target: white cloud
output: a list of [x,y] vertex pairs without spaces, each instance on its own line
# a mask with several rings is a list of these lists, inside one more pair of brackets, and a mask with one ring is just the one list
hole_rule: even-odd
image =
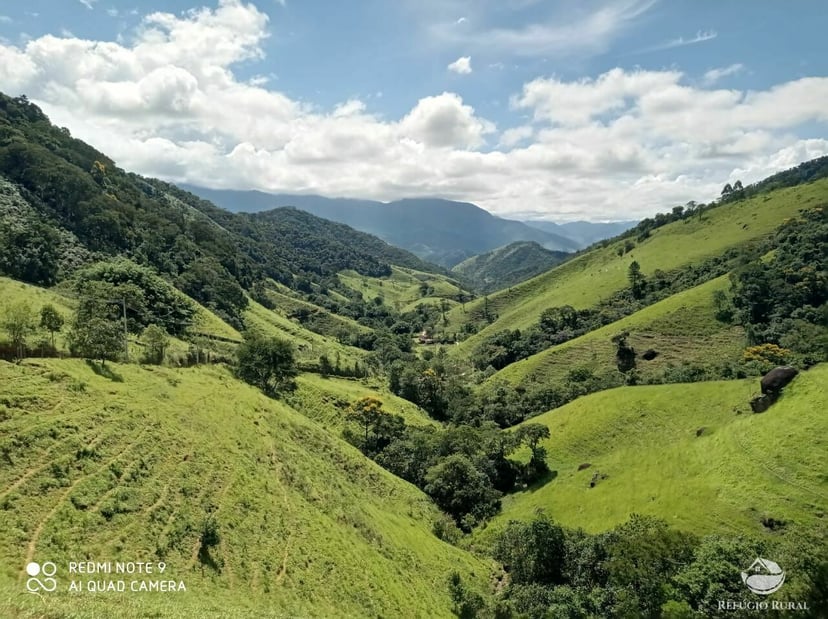
[[534,135],[534,130],[531,126],[526,125],[508,129],[502,132],[499,142],[499,146],[510,148],[521,142],[530,138]]
[[702,80],[703,84],[709,86],[714,84],[722,79],[739,73],[744,69],[744,65],[740,63],[735,63],[728,66],[711,69],[704,74]]
[[[497,11],[490,10],[488,14],[477,5],[467,7],[480,12],[479,19],[475,19],[476,28],[456,28],[457,22],[452,20],[440,21],[430,24],[429,31],[437,40],[486,53],[495,53],[523,56],[551,55],[563,57],[604,52],[613,40],[640,16],[655,4],[657,0],[606,0],[591,5],[589,11],[573,3],[565,4],[542,22],[534,21],[510,27],[501,26]],[[528,3],[522,2],[498,5],[500,11],[519,13]],[[432,15],[433,2],[424,2],[421,9],[428,15]],[[484,25],[487,16],[491,25]]]
[[468,74],[472,73],[471,60],[470,56],[463,56],[448,65],[447,68],[450,71],[459,74]]
[[828,140],[797,137],[811,123],[828,123],[828,77],[808,77],[749,92],[711,87],[688,80],[680,71],[630,71],[615,69],[593,78],[571,81],[553,77],[529,81],[511,100],[516,117],[525,116],[500,133],[456,93],[446,92],[412,101],[409,112],[388,119],[371,111],[371,97],[347,100],[327,111],[293,99],[257,77],[243,79],[235,73],[237,63],[249,64],[262,56],[268,25],[266,14],[241,0],[221,0],[213,10],[199,9],[176,16],[160,12],[145,17],[127,44],[45,36],[17,45],[0,42],[0,89],[13,95],[26,93],[58,124],[107,153],[126,169],[171,180],[212,186],[381,199],[433,195],[472,201],[506,216],[530,215],[562,219],[623,219],[645,216],[691,199],[705,201],[717,195],[723,183],[738,178],[747,183],[828,151]]
[[494,131],[494,125],[476,117],[473,108],[464,104],[458,95],[444,92],[440,95],[421,99],[410,113],[403,118],[400,125],[403,135],[413,138],[427,146],[465,148],[480,147],[484,142],[483,136]]
[[4,15],[0,15],[0,23],[12,23],[13,19],[12,21],[11,17]]
[[80,3],[88,9],[92,10],[94,6],[94,4],[99,0],[78,0]]
[[703,43],[718,38],[718,32],[710,30],[708,31],[698,31],[694,37],[686,39],[682,36],[663,43],[632,52],[635,54],[642,53],[648,53]]

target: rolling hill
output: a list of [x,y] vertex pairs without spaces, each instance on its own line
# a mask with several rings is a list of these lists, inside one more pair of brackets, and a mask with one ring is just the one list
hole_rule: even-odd
[[[738,358],[745,345],[744,329],[717,320],[713,297],[716,290],[725,291],[729,286],[728,276],[722,276],[703,284],[669,297],[622,319],[556,346],[551,347],[526,359],[509,365],[488,379],[488,383],[493,384],[504,380],[513,385],[535,383],[539,381],[553,383],[564,380],[573,368],[586,368],[597,374],[614,374],[621,377],[616,368],[615,356],[616,347],[610,339],[618,333],[629,332],[628,342],[637,352],[636,368],[642,382],[654,379],[669,367],[687,363],[702,366],[722,364]],[[643,359],[642,354],[649,350],[655,351],[658,355],[650,360]]]
[[439,199],[413,198],[386,203],[364,200],[336,199],[313,196],[281,195],[252,191],[214,190],[186,185],[188,190],[229,210],[236,212],[253,212],[269,210],[282,206],[292,206],[324,218],[340,222],[377,236],[394,245],[412,252],[425,260],[450,267],[471,256],[483,253],[516,241],[534,241],[551,250],[562,251],[574,251],[581,246],[560,233],[544,231],[521,222],[499,218],[472,204]]
[[686,384],[624,387],[590,395],[530,420],[550,428],[550,438],[544,442],[550,468],[556,472],[551,480],[508,498],[486,535],[511,519],[530,519],[539,507],[561,523],[595,532],[610,529],[634,512],[662,517],[674,527],[700,534],[719,532],[767,533],[770,519],[782,522],[787,534],[794,535],[807,529],[824,535],[824,510],[828,500],[828,480],[823,473],[828,421],[823,411],[828,410],[828,365],[822,364],[799,375],[770,410],[760,415],[751,414],[747,401],[760,390],[757,379]]
[[[22,569],[30,560],[52,561],[61,566],[60,583],[68,586],[67,561],[75,560],[165,561],[169,578],[186,582],[188,594],[135,596],[73,596],[63,588],[47,601],[51,616],[94,617],[201,616],[253,616],[354,617],[377,616],[450,617],[447,575],[456,570],[482,590],[492,568],[486,562],[436,539],[430,529],[438,512],[420,491],[387,473],[350,446],[295,411],[236,381],[225,368],[176,369],[110,364],[111,378],[100,376],[81,360],[36,360],[17,365],[0,362],[2,449],[0,500],[4,523],[0,530],[0,616],[39,617],[44,610],[40,598],[22,593]],[[206,522],[216,522],[220,541],[206,549],[199,542]]]
[[[633,261],[638,262],[643,273],[648,276],[658,269],[665,271],[676,270],[721,254],[728,249],[765,237],[802,209],[819,205],[828,200],[828,180],[821,179],[811,183],[778,189],[705,211],[702,215],[667,224],[652,231],[649,237],[638,242],[620,239],[582,254],[551,270],[534,278],[452,310],[449,314],[450,328],[459,329],[469,322],[482,323],[486,310],[497,319],[452,349],[454,355],[467,355],[486,337],[504,329],[523,329],[536,322],[545,308],[570,304],[577,309],[592,307],[628,285],[628,268]],[[625,253],[625,245],[628,241],[633,247]]]
[[519,241],[486,253],[471,257],[454,266],[452,270],[472,283],[477,290],[487,293],[514,285],[549,270],[569,257],[569,253],[550,251],[533,241]]

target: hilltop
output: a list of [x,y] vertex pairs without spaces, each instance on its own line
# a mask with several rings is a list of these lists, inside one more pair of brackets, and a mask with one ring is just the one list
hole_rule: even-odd
[[453,272],[462,276],[472,283],[479,292],[487,293],[514,285],[548,270],[567,259],[571,255],[564,252],[550,251],[535,242],[519,241],[467,259],[452,268]]
[[719,257],[730,249],[742,247],[767,237],[785,221],[796,216],[803,209],[819,206],[828,199],[828,180],[820,179],[806,184],[780,188],[717,207],[697,210],[693,215],[648,230],[646,234],[628,232],[624,237],[606,241],[557,267],[529,280],[478,299],[450,312],[449,321],[455,329],[462,330],[468,325],[475,325],[474,333],[453,351],[459,355],[469,354],[481,341],[502,329],[523,329],[538,321],[542,312],[549,307],[569,305],[577,309],[594,307],[628,285],[628,271],[632,262],[637,262],[645,276],[651,278],[657,270],[663,273],[676,272],[701,264],[706,260]]

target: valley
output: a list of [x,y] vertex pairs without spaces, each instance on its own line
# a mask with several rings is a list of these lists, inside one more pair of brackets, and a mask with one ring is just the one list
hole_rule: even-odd
[[[828,500],[824,456],[828,431],[827,245],[828,158],[816,159],[714,201],[653,216],[609,239],[560,253],[527,241],[484,248],[461,264],[376,237],[287,205],[234,213],[172,184],[121,170],[109,157],[59,129],[30,101],[1,95],[0,105],[0,615],[12,617],[375,617],[714,616],[717,592],[739,593],[739,573],[761,552],[787,566],[789,584],[773,599],[819,603]],[[69,562],[162,561],[169,579],[186,584],[186,591],[82,594],[69,589]],[[780,365],[794,365],[799,373],[765,413],[750,411],[762,375]],[[29,595],[26,565],[34,561],[58,565],[58,592]]]

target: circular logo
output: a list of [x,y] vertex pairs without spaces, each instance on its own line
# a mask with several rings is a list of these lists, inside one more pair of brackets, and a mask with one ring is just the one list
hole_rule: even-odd
[[746,571],[741,573],[743,583],[754,593],[760,595],[769,595],[779,590],[784,583],[785,578],[785,574],[778,564],[772,561],[761,558],[757,558]]
[[[30,577],[26,583],[27,590],[32,593],[38,593],[39,591],[52,592],[57,588],[57,581],[54,577],[57,571],[57,567],[55,563],[51,562],[45,562],[41,565],[35,562],[30,562],[26,567],[26,572]],[[44,578],[38,578],[41,574]]]

